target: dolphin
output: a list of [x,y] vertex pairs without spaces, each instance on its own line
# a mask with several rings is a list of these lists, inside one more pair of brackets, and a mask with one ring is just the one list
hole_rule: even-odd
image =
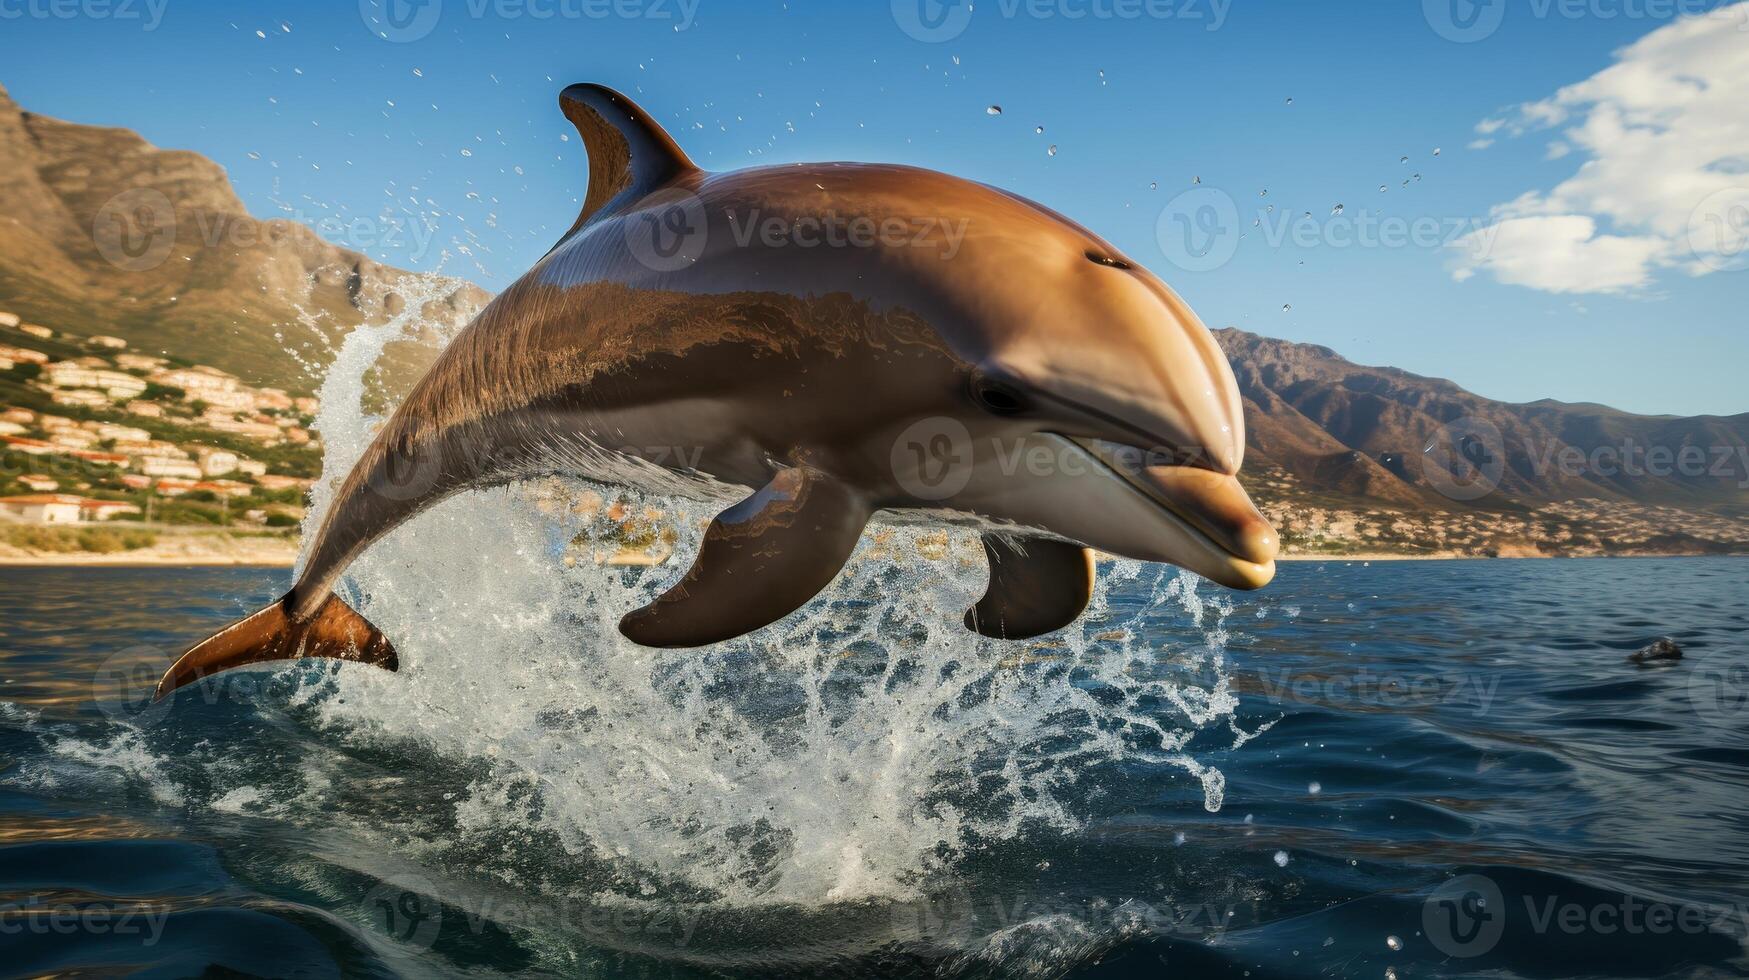
[[453,494],[549,474],[640,485],[728,504],[709,525],[693,565],[670,590],[622,618],[620,632],[646,647],[694,647],[740,636],[787,616],[831,584],[876,512],[979,527],[991,570],[987,593],[964,615],[967,628],[995,638],[1023,639],[1066,627],[1084,611],[1094,587],[1092,551],[1179,565],[1232,589],[1259,589],[1272,578],[1278,538],[1237,481],[1246,439],[1240,397],[1230,366],[1205,326],[1173,290],[1107,241],[1050,209],[999,189],[915,167],[845,163],[793,164],[714,174],[698,168],[644,109],[603,85],[565,87],[559,105],[580,135],[588,157],[587,195],[575,223],[533,268],[495,298],[447,347],[382,428],[341,485],[294,587],[276,602],[186,650],[160,680],[157,696],[233,666],[317,656],[397,669],[394,645],[332,590],[350,562],[398,525]]

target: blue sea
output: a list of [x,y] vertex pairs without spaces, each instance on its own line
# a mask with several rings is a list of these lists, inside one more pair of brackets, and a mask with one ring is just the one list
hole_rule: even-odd
[[[636,651],[597,635],[661,571],[570,569],[525,603],[521,568],[472,568],[458,555],[438,575],[363,571],[354,597],[403,650],[402,674],[313,663],[233,674],[154,706],[145,695],[170,652],[283,593],[290,577],[280,570],[0,569],[0,976],[1201,977],[1711,977],[1749,974],[1749,559],[1290,563],[1266,592],[1236,596],[1158,568],[1107,568],[1094,614],[1066,641],[999,646],[945,628],[957,598],[868,560],[817,613],[768,637],[704,653]],[[1680,662],[1639,666],[1627,656],[1662,635],[1686,650]]]

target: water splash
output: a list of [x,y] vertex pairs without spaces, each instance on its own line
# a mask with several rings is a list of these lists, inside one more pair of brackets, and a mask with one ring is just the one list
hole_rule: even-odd
[[[1056,641],[1022,645],[968,634],[959,621],[985,585],[983,554],[972,532],[903,526],[872,526],[841,579],[806,609],[750,637],[699,650],[654,650],[633,645],[616,632],[620,616],[649,601],[682,573],[715,506],[623,493],[629,508],[659,511],[678,531],[674,562],[651,568],[607,567],[594,561],[603,525],[597,508],[574,505],[606,490],[577,481],[546,480],[464,496],[434,508],[378,544],[350,570],[345,587],[362,612],[395,639],[404,664],[399,675],[346,669],[303,692],[322,723],[484,767],[455,805],[457,824],[471,832],[535,831],[615,870],[605,889],[631,896],[684,887],[729,904],[913,897],[970,846],[1032,832],[1067,833],[1080,826],[1081,779],[1118,760],[1177,767],[1201,782],[1209,810],[1220,808],[1224,780],[1184,751],[1195,732],[1231,718],[1235,705],[1223,671],[1222,607],[1197,596],[1195,577],[1133,562],[1103,566],[1092,614]],[[387,344],[417,330],[413,312],[348,336],[321,389],[325,471],[308,518],[312,529],[380,421],[362,410],[371,370]],[[1149,647],[1144,621],[1163,615],[1188,616],[1207,632],[1199,650],[1165,651]],[[1107,598],[1114,583],[1151,598],[1116,610]]]

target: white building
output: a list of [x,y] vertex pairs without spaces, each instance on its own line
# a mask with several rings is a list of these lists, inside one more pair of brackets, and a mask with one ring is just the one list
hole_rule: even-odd
[[50,397],[55,404],[70,407],[100,408],[109,406],[110,400],[103,393],[81,388],[76,389],[58,390],[51,392]]
[[199,465],[190,461],[152,456],[136,456],[131,460],[130,468],[139,473],[151,477],[165,477],[190,480],[199,480],[204,475]]
[[96,431],[99,437],[105,440],[130,441],[145,442],[151,439],[150,434],[142,429],[110,423],[99,424]]
[[106,335],[98,335],[88,338],[88,344],[112,350],[125,350],[128,346],[125,340],[117,337]]
[[201,471],[205,475],[213,478],[237,471],[238,458],[236,454],[228,451],[208,448],[196,449]]
[[132,399],[143,393],[147,385],[146,381],[124,372],[85,366],[72,362],[62,361],[48,365],[43,372],[49,384],[62,389],[97,389],[105,392],[114,400]]
[[82,497],[63,494],[35,494],[0,498],[0,513],[33,523],[46,524],[71,524],[80,522]]

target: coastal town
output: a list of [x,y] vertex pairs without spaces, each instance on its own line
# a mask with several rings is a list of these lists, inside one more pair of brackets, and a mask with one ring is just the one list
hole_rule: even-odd
[[74,335],[0,311],[0,559],[76,553],[106,555],[171,551],[171,556],[210,552],[239,561],[282,559],[294,549],[307,491],[321,467],[320,443],[310,429],[319,406],[316,399],[275,388],[252,386],[223,370],[171,356],[137,352],[122,338],[104,335]]

